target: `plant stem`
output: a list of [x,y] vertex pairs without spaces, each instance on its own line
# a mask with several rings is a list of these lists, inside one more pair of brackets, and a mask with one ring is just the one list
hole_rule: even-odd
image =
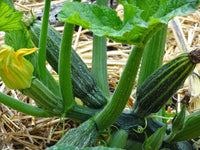
[[144,54],[142,60],[137,86],[138,87],[142,84],[145,79],[150,75],[158,68],[162,65],[165,48],[166,37],[167,31],[167,25],[165,25],[155,34],[146,46],[145,49]]
[[107,72],[107,59],[106,52],[107,54],[106,42],[106,38],[104,37],[99,37],[95,35],[94,34],[93,41],[93,50],[92,57],[93,55],[92,62],[92,72],[97,81],[97,85],[106,97],[109,97],[109,90]]
[[101,130],[105,129],[111,125],[119,116],[123,110],[128,100],[131,93],[133,87],[141,59],[144,51],[144,47],[139,47],[135,46],[132,51],[130,55],[118,85],[110,101],[109,102],[101,112],[96,116],[95,120],[97,124],[98,129]]
[[[92,72],[97,81],[97,85],[106,97],[109,97],[109,87],[107,73],[107,54],[106,39],[105,37],[101,37],[94,35],[93,38],[93,50],[92,57],[93,55],[92,62]],[[97,0],[97,5],[103,6],[107,6],[107,0]]]
[[77,120],[83,122],[94,116],[98,111],[97,109],[92,109],[88,107],[86,107],[79,105],[75,104],[73,108],[68,112],[65,114],[65,118],[66,117]]
[[16,110],[29,115],[41,117],[50,117],[51,115],[44,110],[40,108],[36,107],[33,106],[28,104],[15,99],[0,92],[0,102]]
[[46,48],[47,38],[48,24],[49,16],[50,6],[51,0],[45,0],[45,4],[43,17],[41,33],[40,35],[39,46],[38,63],[38,68],[37,66],[38,70],[39,78],[46,86]]
[[61,49],[59,57],[59,81],[60,89],[62,97],[64,104],[64,112],[66,112],[74,106],[75,102],[73,95],[72,89],[71,76],[71,52],[73,33],[74,29],[74,25],[72,24],[66,23],[64,27],[63,36],[62,38]]

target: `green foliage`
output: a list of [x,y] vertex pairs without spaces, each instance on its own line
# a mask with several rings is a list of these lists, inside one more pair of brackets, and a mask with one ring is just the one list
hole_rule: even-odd
[[181,112],[176,115],[172,121],[172,132],[175,133],[176,133],[182,129],[184,124],[185,119],[185,115],[186,111],[185,113],[186,107],[185,105],[184,105],[181,110]]
[[185,113],[186,107],[185,104],[182,108],[180,113],[176,114],[177,115],[173,118],[172,123],[171,133],[167,136],[166,135],[165,141],[167,142],[171,142],[176,134],[181,131],[184,125],[185,117]]
[[13,5],[12,6],[11,1],[7,0],[0,0],[0,21],[1,19],[0,24],[0,31],[5,31],[5,32],[9,31],[22,29],[23,25],[21,21],[20,21],[23,15],[23,13],[22,12],[18,12],[14,10]]
[[199,136],[200,130],[200,111],[198,111],[192,114],[187,116],[184,122],[182,130],[179,131],[174,137],[172,141],[173,142],[181,141],[197,138]]
[[128,137],[128,132],[127,131],[123,129],[119,129],[119,130],[115,132],[111,139],[111,142],[109,144],[110,147],[120,148],[124,148],[126,142]]
[[143,150],[150,150],[154,149],[155,150],[159,150],[159,149],[161,146],[164,139],[167,126],[165,126],[159,129],[149,137],[146,139],[143,145]]
[[12,47],[13,47],[15,51],[21,48],[33,48],[34,46],[31,41],[30,36],[28,33],[27,29],[23,28],[22,30],[16,30],[8,32],[7,31],[4,39],[5,40],[5,44],[7,44]]
[[173,3],[165,0],[166,1],[151,1],[151,4],[157,7],[146,7],[150,5],[145,5],[141,2],[139,6],[143,6],[139,8],[134,5],[126,1],[121,1],[124,6],[124,21],[120,20],[115,11],[109,8],[101,7],[94,5],[90,5],[78,3],[65,2],[61,12],[59,13],[58,17],[60,21],[62,21],[80,25],[93,31],[96,35],[101,36],[105,36],[115,41],[125,43],[138,45],[142,45],[146,44],[151,37],[164,25],[162,24],[167,24],[169,20],[173,17],[177,15],[186,15],[191,12],[196,10],[198,6],[198,2],[192,0],[188,1],[184,0],[176,0],[176,2],[173,1]]

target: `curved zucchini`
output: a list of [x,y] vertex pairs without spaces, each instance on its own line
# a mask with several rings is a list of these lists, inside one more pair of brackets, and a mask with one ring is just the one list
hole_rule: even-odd
[[151,114],[151,113],[155,113],[159,111],[159,110],[167,101],[180,87],[193,70],[195,68],[196,64],[200,62],[200,51],[196,50],[195,50],[188,53],[184,53],[180,55],[166,64],[164,65],[148,77],[143,83],[137,90],[136,97],[136,103],[134,104],[133,111],[137,116],[143,118]]
[[[82,60],[74,50],[72,48],[71,59],[71,65],[72,83],[74,96],[78,97],[82,100],[84,104],[92,108],[100,108],[105,105],[107,101],[105,97],[102,93],[97,86],[97,83],[95,79],[90,71]],[[49,25],[48,29],[47,46],[47,60],[56,72],[58,72],[58,65],[59,53],[61,41],[61,34],[52,27]],[[33,42],[36,46],[38,46],[42,22],[38,20],[34,20],[30,25],[28,28]]]

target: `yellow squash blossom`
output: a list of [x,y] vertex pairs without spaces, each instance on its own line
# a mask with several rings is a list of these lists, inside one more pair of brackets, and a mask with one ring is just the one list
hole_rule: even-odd
[[22,89],[29,88],[31,84],[31,82],[33,71],[34,70],[33,66],[29,61],[24,58],[24,56],[32,53],[36,51],[37,49],[38,48],[26,49],[20,49],[15,52],[13,48],[7,45],[2,45],[0,48],[0,75],[1,79],[5,84],[8,88],[13,89]]

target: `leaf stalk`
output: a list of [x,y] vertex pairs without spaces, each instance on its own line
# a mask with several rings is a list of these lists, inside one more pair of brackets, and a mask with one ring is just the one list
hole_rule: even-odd
[[71,75],[71,52],[73,33],[74,29],[74,25],[72,24],[66,23],[64,27],[63,35],[62,40],[60,53],[59,58],[59,81],[60,89],[62,97],[64,104],[64,112],[66,112],[74,106],[75,102],[72,90]]
[[37,60],[38,64],[38,67],[37,65],[38,70],[39,78],[45,85],[47,81],[46,80],[46,48],[47,38],[48,24],[49,16],[50,6],[51,0],[45,0],[45,4],[43,17],[41,33],[40,35],[39,46],[38,61]]
[[125,106],[126,105],[130,95],[133,87],[141,59],[144,51],[144,47],[139,47],[135,46],[132,51],[129,57],[126,65],[123,72],[118,85],[110,101],[109,102],[101,112],[96,116],[95,120],[97,124],[98,129],[101,130],[108,128],[119,116],[123,110]]

